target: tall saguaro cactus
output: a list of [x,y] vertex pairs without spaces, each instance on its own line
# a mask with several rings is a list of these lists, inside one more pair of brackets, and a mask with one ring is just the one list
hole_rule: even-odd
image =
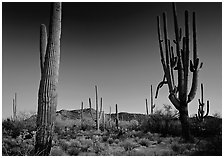
[[205,103],[203,101],[203,84],[201,84],[201,99],[202,100],[198,99],[199,104],[198,115],[196,115],[196,119],[197,117],[198,121],[202,122],[204,119],[204,118],[208,116],[209,110],[209,102],[207,99],[207,110],[206,115],[204,109]]
[[100,110],[99,112],[98,103],[98,95],[97,86],[95,86],[96,98],[96,113],[95,118],[93,115],[91,110],[92,108],[91,103],[91,99],[89,98],[90,113],[92,118],[96,123],[96,128],[99,132],[100,122],[100,121],[102,117],[102,112],[103,100],[101,96],[100,103]]
[[155,105],[153,101],[153,95],[152,84],[151,87],[151,114],[153,114],[153,111],[155,107]]
[[[182,135],[185,140],[190,140],[189,122],[188,111],[188,105],[194,98],[196,93],[198,81],[198,74],[199,70],[202,66],[202,62],[199,67],[199,59],[197,53],[197,44],[196,29],[196,25],[195,12],[193,12],[193,23],[192,21],[193,27],[193,60],[189,60],[190,48],[190,35],[189,22],[188,11],[185,11],[185,33],[186,34],[182,35],[182,30],[179,26],[178,23],[175,3],[173,3],[174,28],[175,32],[175,40],[173,41],[176,47],[175,52],[176,50],[176,55],[175,55],[173,46],[171,46],[171,41],[168,36],[167,25],[166,13],[163,13],[163,28],[164,38],[162,41],[161,37],[160,18],[158,15],[157,19],[158,35],[160,51],[161,61],[163,67],[164,75],[163,81],[158,84],[156,95],[157,98],[159,88],[160,88],[165,84],[167,84],[169,89],[169,99],[175,107],[180,113],[180,119],[182,126]],[[193,74],[192,79],[192,83],[191,88],[188,94],[188,85],[189,69]],[[176,85],[174,74],[174,70],[177,70],[177,83]],[[165,57],[163,56],[165,51]]]
[[51,3],[51,10],[50,17],[49,32],[48,39],[47,34],[46,27],[43,23],[41,26],[40,37],[40,58],[41,78],[39,87],[38,98],[37,126],[36,142],[35,147],[35,155],[49,155],[51,148],[52,141],[53,137],[54,125],[56,113],[57,101],[57,88],[59,73],[60,51],[61,26],[62,3],[56,2],[58,3]]

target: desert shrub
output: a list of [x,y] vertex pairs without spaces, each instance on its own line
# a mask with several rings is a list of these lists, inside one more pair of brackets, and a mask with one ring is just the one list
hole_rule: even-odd
[[138,143],[141,145],[147,147],[150,145],[150,141],[148,139],[144,138],[140,139],[139,138]]
[[105,142],[108,140],[109,136],[102,136],[102,141]]
[[163,137],[164,136],[170,135],[175,136],[180,136],[181,134],[181,125],[177,117],[178,117],[178,112],[172,110],[171,106],[167,105],[164,105],[164,110],[158,110],[153,114],[146,118],[145,121],[143,121],[140,127],[141,130],[145,132],[145,133],[151,131],[149,132],[156,133],[161,133]]
[[86,152],[89,150],[87,149],[93,146],[93,141],[90,139],[81,138],[80,140],[79,140],[82,146],[81,150],[82,152]]
[[18,138],[14,139],[16,138],[9,137],[5,137],[4,139],[3,137],[2,144],[2,153],[3,155],[14,156],[23,156],[27,155],[27,156],[35,154],[33,153],[34,151],[34,143],[32,139],[22,140],[21,140]]
[[113,138],[109,138],[108,141],[109,144],[112,144],[114,142]]
[[103,152],[105,147],[103,143],[98,142],[94,142],[93,147],[94,152],[97,154],[101,153],[102,152]]
[[67,150],[71,144],[70,142],[65,139],[60,139],[59,142],[59,144],[64,151],[68,151]]
[[80,151],[80,148],[74,147],[69,147],[67,151],[67,153],[71,156],[75,156],[79,155]]
[[135,142],[131,139],[127,139],[121,143],[121,146],[124,147],[125,151],[130,151],[134,148],[138,146],[136,142]]
[[139,122],[136,120],[132,120],[131,119],[130,124],[128,128],[130,130],[138,130]]
[[116,139],[115,138],[114,143],[118,144],[120,141],[119,139]]
[[66,153],[61,149],[62,148],[58,146],[54,146],[51,148],[50,155],[51,156],[66,156]]

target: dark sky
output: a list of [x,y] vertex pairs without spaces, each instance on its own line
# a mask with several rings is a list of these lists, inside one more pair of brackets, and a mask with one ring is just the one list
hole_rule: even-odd
[[[81,3],[75,2],[71,3],[63,3],[61,50],[60,70],[59,74],[58,95],[58,110],[63,109],[79,109],[82,100],[86,109],[88,106],[88,98],[91,97],[95,102],[94,93],[94,86],[98,85],[99,96],[103,98],[105,111],[108,112],[111,105],[114,112],[117,103],[120,111],[145,113],[145,98],[150,98],[150,86],[152,83],[154,91],[159,82],[162,80],[163,74],[159,51],[157,34],[156,17],[166,11],[168,14],[169,37],[173,37],[173,26],[172,7],[171,3],[156,2],[147,2],[135,3],[131,2],[119,3]],[[49,13],[50,7],[49,3],[28,3],[23,2],[15,3],[3,2],[2,9],[2,101],[2,117],[9,117],[12,113],[12,99],[15,92],[17,92],[18,100],[18,111],[37,111],[37,96],[40,78],[39,55],[39,33],[40,24],[45,23],[48,27],[49,19]],[[221,3],[202,2],[200,3],[182,3],[177,3],[178,17],[179,23],[183,25],[184,19],[184,10],[196,11],[198,36],[198,54],[201,60],[204,64],[202,69],[199,73],[199,83],[204,83],[204,100],[210,100],[210,114],[217,112],[221,113],[222,83],[222,17],[222,7]],[[159,97],[155,102],[157,108],[160,109],[163,104],[171,104],[167,98],[168,94],[167,85],[160,90]],[[198,108],[198,104],[197,100],[201,97],[199,88],[195,100],[189,104],[190,115],[195,114]]]

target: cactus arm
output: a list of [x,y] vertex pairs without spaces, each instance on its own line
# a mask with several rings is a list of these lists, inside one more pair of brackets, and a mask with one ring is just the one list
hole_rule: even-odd
[[157,87],[156,92],[155,98],[159,97],[158,96],[159,89],[163,87],[162,86],[165,84],[169,84],[167,83],[169,82],[165,81],[166,78],[164,74],[163,81],[160,82]]
[[167,24],[166,14],[164,11],[163,15],[164,31],[165,48],[166,60],[166,73],[165,73],[169,89],[171,92],[173,89],[173,83],[171,77],[171,72],[170,59],[170,55],[168,43],[168,39]]
[[41,24],[40,29],[40,62],[41,74],[43,74],[44,68],[44,60],[46,51],[47,41],[47,35],[46,26],[43,24]]
[[209,113],[209,101],[207,101],[207,111],[205,117],[207,117]]
[[97,86],[95,86],[96,98],[96,128],[99,132],[99,115],[98,102],[98,95]]
[[[176,49],[178,61],[177,63],[178,77],[178,87],[179,95],[181,96],[183,95],[184,79],[183,68],[183,64],[181,58],[180,46],[181,36],[181,30],[178,25],[177,16],[175,3],[172,3],[173,9],[174,23],[175,35],[175,39]],[[174,96],[170,97],[173,98],[174,98]],[[180,96],[179,98],[181,98]]]
[[161,31],[160,24],[160,18],[161,17],[157,16],[157,23],[158,37],[160,51],[161,61],[163,68],[164,72],[166,72],[166,68],[164,56],[162,45],[162,41],[163,42],[161,38],[161,36],[160,29]]
[[192,84],[191,89],[188,95],[188,103],[192,101],[194,98],[196,94],[198,82],[198,77],[199,69],[201,69],[203,64],[203,63],[200,64],[200,68],[199,65],[199,58],[197,56],[197,41],[196,32],[197,34],[196,29],[196,23],[195,12],[193,12],[193,61],[191,61],[190,65],[190,69],[192,73],[193,71]]

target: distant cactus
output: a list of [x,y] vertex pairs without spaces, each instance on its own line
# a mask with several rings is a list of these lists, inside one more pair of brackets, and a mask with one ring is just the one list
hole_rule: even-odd
[[99,130],[100,125],[100,121],[102,117],[102,111],[103,101],[101,97],[100,104],[100,110],[99,112],[98,105],[98,95],[97,86],[95,86],[96,98],[96,113],[95,118],[92,113],[92,112],[91,108],[92,109],[91,103],[91,99],[89,98],[90,113],[92,118],[96,123],[96,128],[99,132],[100,128]]
[[[159,15],[157,18],[158,38],[160,51],[161,61],[163,68],[164,74],[163,81],[158,84],[156,95],[157,98],[159,88],[160,88],[165,84],[167,84],[169,89],[169,99],[178,111],[179,111],[182,128],[182,135],[185,140],[191,140],[191,137],[189,127],[188,104],[195,98],[198,82],[198,74],[199,70],[203,65],[199,63],[199,59],[197,55],[197,48],[196,29],[196,25],[195,12],[193,12],[193,39],[192,37],[193,43],[193,60],[189,60],[190,48],[190,41],[189,24],[188,11],[185,11],[185,34],[182,39],[182,29],[178,25],[176,9],[175,3],[173,3],[174,28],[175,34],[175,40],[173,40],[176,47],[176,55],[175,57],[173,45],[171,47],[171,41],[168,36],[167,25],[166,13],[163,13],[163,26],[164,38],[162,41],[161,36],[160,19]],[[188,94],[188,77],[189,69],[193,74],[192,79],[192,83],[191,88]],[[177,70],[178,83],[175,83],[174,70]],[[165,51],[165,57],[163,56]],[[182,49],[181,46],[181,41],[182,43]]]
[[49,32],[48,41],[47,40],[47,34],[46,27],[43,23],[41,26],[40,37],[40,58],[41,78],[39,87],[38,98],[37,126],[36,140],[35,149],[35,154],[37,155],[46,156],[50,154],[52,143],[55,119],[56,115],[57,99],[57,86],[59,73],[60,51],[61,26],[61,17],[62,3],[57,2],[51,4],[51,11],[49,28]]
[[146,115],[148,116],[149,115],[148,106],[148,100],[146,98]]
[[200,99],[198,99],[199,103],[198,115],[196,115],[196,117],[199,122],[203,122],[205,117],[207,117],[209,112],[209,101],[207,101],[207,111],[205,115],[204,111],[205,113],[204,108],[205,103],[203,101],[203,84],[201,84],[201,102]]
[[117,104],[115,105],[116,111],[116,116],[115,121],[117,129],[119,129],[119,119],[118,108]]
[[17,119],[17,93],[15,93],[15,98],[13,98],[13,118],[12,116],[13,120],[15,120]]
[[152,84],[151,87],[151,114],[153,114],[153,111],[155,107],[155,105],[153,101],[153,95]]
[[83,127],[83,102],[81,102],[81,106],[80,117],[81,127]]

